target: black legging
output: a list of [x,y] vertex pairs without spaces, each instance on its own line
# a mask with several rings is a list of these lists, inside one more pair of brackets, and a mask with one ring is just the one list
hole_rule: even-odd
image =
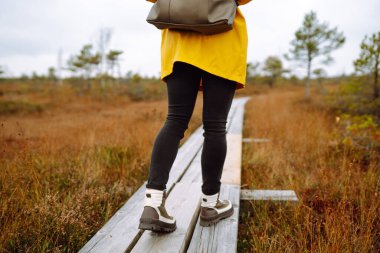
[[226,132],[226,128],[227,118],[235,92],[236,86],[235,82],[212,74],[192,65],[182,62],[174,62],[173,72],[168,76],[166,81],[168,98],[168,113],[166,121],[156,137],[152,151],[150,168],[148,180],[146,187],[160,190],[164,190],[169,177],[169,173],[178,151],[180,140],[184,137],[184,133],[188,127],[189,122],[195,105],[201,78],[203,87],[203,109],[202,116],[204,133],[203,131],[204,141],[201,157],[202,177],[203,180],[202,189],[203,194],[211,195],[219,192],[221,183],[220,181],[227,151]]

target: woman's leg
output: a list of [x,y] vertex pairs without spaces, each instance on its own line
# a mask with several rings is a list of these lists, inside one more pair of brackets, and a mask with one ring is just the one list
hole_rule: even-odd
[[202,78],[203,92],[203,112],[204,142],[201,157],[202,175],[203,181],[202,188],[202,192],[207,195],[212,195],[219,192],[221,183],[220,181],[227,151],[226,130],[227,117],[230,109],[235,92],[236,86],[236,82],[213,75],[207,72],[203,72]]
[[182,62],[175,62],[174,65],[173,73],[167,77],[168,113],[166,121],[156,137],[152,150],[150,168],[148,180],[146,188],[161,190],[165,190],[167,181],[169,177],[169,173],[176,157],[178,151],[180,140],[184,137],[184,133],[188,127],[188,124],[192,115],[196,100],[200,83],[201,74],[201,70],[192,65]]

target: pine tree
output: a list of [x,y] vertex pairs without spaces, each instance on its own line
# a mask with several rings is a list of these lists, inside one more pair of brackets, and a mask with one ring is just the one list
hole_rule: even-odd
[[303,24],[295,33],[295,37],[291,42],[290,56],[286,54],[285,57],[289,60],[299,61],[304,67],[306,64],[307,72],[307,76],[305,96],[306,98],[310,98],[310,78],[312,70],[312,65],[314,60],[319,57],[323,57],[322,63],[327,64],[331,63],[333,59],[330,55],[331,52],[339,48],[344,44],[345,40],[343,33],[338,31],[337,27],[331,29],[327,23],[320,23],[315,12],[313,11],[305,15]]
[[354,66],[356,71],[361,72],[365,74],[373,74],[373,95],[374,99],[380,98],[379,97],[378,78],[379,74],[380,52],[380,32],[378,32],[369,37],[366,35],[362,42],[360,46],[361,50],[360,55],[358,59],[354,61]]

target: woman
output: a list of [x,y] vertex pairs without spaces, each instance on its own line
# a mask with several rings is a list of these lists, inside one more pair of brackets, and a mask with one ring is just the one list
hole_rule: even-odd
[[[245,87],[248,38],[245,19],[238,7],[232,29],[226,32],[210,35],[205,35],[197,32],[162,29],[161,54],[161,79],[166,83],[168,96],[168,113],[166,121],[156,137],[152,151],[149,175],[146,189],[143,212],[141,216],[139,228],[147,230],[171,232],[176,229],[176,219],[169,215],[165,208],[166,190],[166,185],[171,167],[176,157],[180,141],[183,137],[192,115],[198,92],[203,91],[203,114],[204,142],[201,157],[202,177],[203,181],[200,220],[200,225],[207,226],[217,223],[220,219],[230,217],[233,213],[233,207],[230,200],[220,200],[219,195],[221,183],[220,181],[227,150],[226,135],[226,126],[228,113],[236,90]],[[246,4],[252,0],[237,0],[238,5]],[[153,3],[157,0],[146,0]]]

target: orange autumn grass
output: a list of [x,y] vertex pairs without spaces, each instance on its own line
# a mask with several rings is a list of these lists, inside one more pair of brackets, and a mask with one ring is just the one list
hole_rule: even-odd
[[[150,154],[155,136],[164,122],[167,110],[166,100],[156,101],[133,102],[123,96],[101,102],[88,96],[76,97],[69,92],[64,96],[59,92],[52,97],[38,93],[21,94],[22,98],[12,97],[13,101],[22,100],[47,105],[42,114],[22,114],[1,116],[0,155],[2,172],[0,176],[1,214],[0,252],[12,252],[16,251],[29,252],[53,252],[58,251],[77,252],[85,243],[125,202],[147,178],[149,166]],[[181,145],[200,123],[199,102],[196,111],[183,140]]]
[[292,90],[278,89],[273,92],[255,97],[247,103],[244,130],[244,137],[268,138],[271,142],[263,143],[243,143],[243,160],[242,183],[244,187],[252,189],[294,189],[300,200],[299,205],[280,205],[273,202],[251,201],[242,203],[239,236],[239,252],[380,252],[380,169],[379,154],[373,151],[368,152],[369,159],[358,160],[354,150],[341,144],[340,130],[337,126],[334,113],[329,111],[324,105],[322,99],[314,94],[314,99],[310,102],[303,101],[304,89]]
[[[150,154],[154,138],[165,120],[167,101],[134,102],[120,97],[102,101],[86,97],[79,98],[68,92],[56,91],[54,98],[42,93],[21,93],[22,99],[49,105],[42,114],[33,114],[1,116],[1,173],[0,177],[1,217],[0,249],[4,251],[55,252],[77,252],[147,178]],[[379,188],[379,161],[372,157],[370,165],[352,159],[350,150],[339,145],[339,131],[335,123],[335,115],[316,105],[320,98],[311,103],[302,102],[303,88],[297,87],[278,88],[271,91],[253,89],[249,87],[239,94],[253,95],[246,107],[243,137],[270,138],[270,143],[243,143],[242,187],[257,189],[295,189],[301,204],[297,206],[286,206],[255,202],[242,202],[239,232],[239,252],[374,252],[379,249]],[[182,143],[201,122],[201,97],[199,97],[193,117]],[[13,96],[13,101],[21,98]]]

